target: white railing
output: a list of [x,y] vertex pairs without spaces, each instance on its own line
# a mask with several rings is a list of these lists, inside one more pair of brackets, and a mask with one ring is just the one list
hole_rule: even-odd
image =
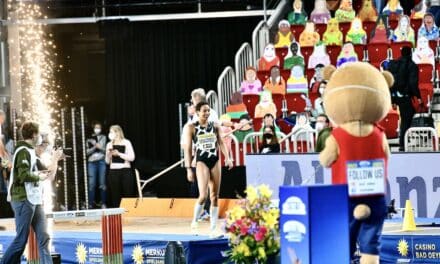
[[214,91],[212,90],[208,92],[206,96],[206,99],[208,103],[211,108],[212,109],[214,109],[218,114],[220,109],[219,105],[219,101],[217,93]]
[[243,43],[243,44],[237,52],[235,56],[235,62],[236,84],[236,90],[239,90],[241,80],[243,80],[245,76],[245,72],[246,68],[252,66],[256,68],[256,66],[254,63],[252,49],[251,45],[248,43]]
[[[254,132],[247,134],[244,139],[242,144],[243,154],[245,157],[248,153],[247,152],[247,146],[248,142],[256,146],[255,151],[255,153],[253,148],[251,148],[251,153],[253,154],[258,153],[260,146],[260,140],[263,136],[263,132]],[[289,141],[287,138],[283,143],[279,144],[285,144],[284,153],[290,153],[290,146]],[[282,132],[277,132],[277,136],[279,140],[281,140],[285,138],[286,136],[287,135]],[[283,153],[283,149],[281,147],[281,153]]]
[[232,95],[236,90],[235,85],[235,73],[232,67],[228,66],[227,66],[222,73],[219,78],[217,84],[218,94],[219,106],[219,110],[218,112],[220,116],[226,112],[226,108]]
[[439,142],[437,134],[435,129],[430,127],[410,127],[405,134],[404,142],[405,146],[405,152],[429,152],[438,150]]
[[253,55],[253,59],[254,65],[257,65],[257,62],[266,44],[268,44],[270,40],[269,32],[269,28],[264,20],[259,22],[259,23],[254,30],[252,34],[252,41]]
[[[315,130],[303,129],[298,131],[292,136],[293,146],[294,149],[292,150],[293,154],[298,152],[298,143],[300,143],[302,148],[304,142],[305,142],[307,150],[306,152],[309,153],[315,152],[315,144],[316,134]],[[301,152],[304,153],[304,151]]]
[[235,164],[233,165],[238,166],[240,166],[240,153],[239,146],[240,144],[236,136],[232,134],[231,134],[227,136],[229,137],[227,138],[231,138],[234,143],[234,148],[231,147],[231,156]]

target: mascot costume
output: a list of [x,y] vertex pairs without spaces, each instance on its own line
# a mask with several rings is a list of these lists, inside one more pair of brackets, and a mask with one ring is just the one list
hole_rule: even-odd
[[379,264],[379,238],[381,234],[384,221],[387,215],[387,207],[385,199],[387,167],[387,161],[390,153],[385,133],[375,124],[384,118],[391,108],[391,101],[389,89],[393,83],[393,76],[388,72],[382,73],[370,64],[361,62],[353,62],[335,70],[332,66],[324,67],[324,78],[329,80],[323,96],[324,107],[328,116],[333,124],[337,126],[326,141],[325,148],[320,154],[320,163],[326,167],[332,167],[332,184],[347,184],[349,194],[350,222],[350,255],[353,259],[358,242],[361,255],[360,264]]

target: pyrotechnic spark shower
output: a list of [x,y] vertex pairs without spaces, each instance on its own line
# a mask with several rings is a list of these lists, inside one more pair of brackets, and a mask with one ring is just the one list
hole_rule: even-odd
[[9,14],[14,14],[13,20],[16,22],[19,32],[18,39],[10,39],[10,45],[19,45],[20,54],[20,58],[12,58],[19,60],[18,67],[11,69],[11,74],[18,74],[19,78],[19,88],[21,85],[22,102],[17,102],[22,109],[25,120],[32,120],[40,123],[40,129],[43,133],[47,133],[52,141],[58,126],[56,108],[60,106],[56,93],[57,84],[54,78],[54,70],[62,68],[62,65],[56,66],[53,59],[56,55],[54,41],[51,39],[52,35],[47,33],[47,25],[42,24],[40,19],[45,18],[38,4],[28,3],[21,1],[9,0],[8,3]]

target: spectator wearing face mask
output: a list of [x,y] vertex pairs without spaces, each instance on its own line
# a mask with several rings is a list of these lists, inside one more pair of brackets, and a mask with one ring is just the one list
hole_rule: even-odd
[[317,120],[315,126],[315,130],[317,131],[318,135],[316,146],[315,148],[316,152],[320,152],[325,148],[325,144],[326,140],[331,133],[332,131],[332,127],[330,127],[330,125],[329,118],[324,114],[320,114],[317,118]]
[[261,154],[276,153],[280,153],[280,145],[277,138],[274,126],[265,126],[263,130],[263,142],[261,146],[260,147],[259,153]]
[[323,101],[322,97],[326,86],[326,81],[322,81],[319,86],[318,93],[319,91],[319,97],[315,99],[314,104],[313,116],[318,116],[325,113],[325,111],[323,105]]
[[88,189],[89,207],[90,209],[94,208],[96,187],[98,186],[100,192],[101,204],[101,208],[106,208],[106,167],[105,158],[106,136],[102,134],[102,124],[96,121],[93,125],[93,133],[91,137],[87,141],[88,170],[88,182],[89,184]]

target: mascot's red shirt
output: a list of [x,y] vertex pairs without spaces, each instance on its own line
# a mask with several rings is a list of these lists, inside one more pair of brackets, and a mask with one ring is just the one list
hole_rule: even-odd
[[374,126],[373,132],[369,135],[364,137],[359,137],[353,136],[340,127],[333,129],[332,134],[339,146],[339,155],[336,161],[332,165],[332,184],[347,184],[347,161],[353,161],[370,160],[383,159],[385,162],[385,178],[387,175],[387,156],[383,149],[384,132],[379,128]]

